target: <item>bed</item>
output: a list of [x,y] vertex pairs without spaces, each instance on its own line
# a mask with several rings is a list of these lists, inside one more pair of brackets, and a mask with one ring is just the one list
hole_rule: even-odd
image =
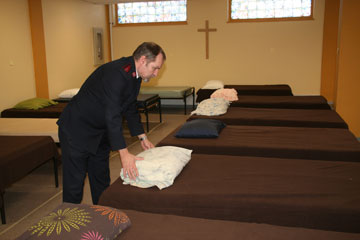
[[297,109],[331,109],[331,108],[326,99],[322,96],[238,96],[238,100],[231,103],[231,106],[236,107],[264,108],[276,108]]
[[[32,109],[18,109],[12,108],[6,109],[1,112],[1,118],[59,118],[63,110],[71,99],[72,98],[58,98],[53,100],[59,103],[58,104],[42,108],[36,110]],[[161,111],[161,105],[160,100],[158,95],[150,94],[138,94],[137,104],[139,111],[145,113],[147,132],[149,131],[149,124],[148,111],[154,107],[158,107],[159,111],[159,121],[162,122]]]
[[186,86],[160,86],[152,87],[142,86],[140,89],[140,94],[158,94],[161,100],[162,99],[182,99],[184,103],[184,113],[186,116],[187,108],[187,97],[192,95],[193,99],[193,110],[195,107],[195,89],[194,87]]
[[[224,85],[224,88],[233,88],[237,91],[240,96],[248,95],[265,96],[293,96],[292,91],[289,85],[285,84],[280,84],[276,85],[277,84],[273,85]],[[196,93],[197,97],[196,98],[196,102],[200,102],[203,100],[210,98],[211,94],[217,90],[218,89],[199,89]]]
[[249,156],[268,157],[293,158],[341,161],[351,161],[360,162],[360,144],[353,134],[348,129],[332,128],[315,128],[293,127],[263,126],[249,126],[227,125],[221,132],[218,138],[177,138],[173,135],[180,129],[180,126],[159,142],[156,146],[175,146],[193,149],[195,153],[201,153],[227,155]]
[[[37,167],[46,162],[52,160],[54,161],[54,166],[55,186],[58,187],[58,172],[57,170],[59,154],[54,140],[49,136],[0,136],[0,188],[1,198],[3,201],[3,196],[5,189]],[[1,210],[3,224],[5,224],[5,208],[2,200],[3,205]]]
[[0,118],[0,135],[19,136],[51,136],[55,143],[59,143],[58,132],[58,127],[56,123],[57,119],[53,118]]
[[131,210],[124,210],[132,222],[131,227],[119,235],[115,240],[134,240],[138,239],[157,240],[197,240],[201,239],[214,240],[222,239],[220,240],[270,240],[268,239],[285,240],[323,239],[330,240],[356,240],[360,238],[360,235],[356,233],[351,233],[328,231],[302,228],[288,227],[284,227],[265,224],[247,223],[231,221],[195,218],[163,214],[155,214],[142,212]]
[[36,110],[32,109],[18,109],[12,108],[6,109],[1,112],[1,117],[4,118],[59,118],[60,115],[63,110],[67,104],[67,102],[60,102],[58,104],[42,108]]
[[123,184],[120,178],[110,185],[100,197],[99,204],[112,207],[154,213],[223,220],[227,220],[252,223],[262,223],[282,226],[307,228],[347,232],[360,232],[360,177],[360,163],[337,161],[290,159],[237,156],[202,154],[193,154],[190,161],[175,180],[173,185],[162,190],[155,188],[139,188]]
[[230,107],[224,115],[216,116],[192,115],[187,119],[188,121],[196,119],[217,119],[229,125],[248,125],[271,126],[279,126],[302,127],[332,128],[348,128],[348,126],[336,111],[330,110],[299,109],[287,109],[265,108],[252,108]]

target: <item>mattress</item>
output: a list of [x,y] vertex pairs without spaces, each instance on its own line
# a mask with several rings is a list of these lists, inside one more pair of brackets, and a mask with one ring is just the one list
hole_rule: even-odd
[[0,135],[17,136],[50,136],[57,143],[59,142],[58,135],[58,127],[56,123],[57,119],[55,118],[48,119],[46,118],[0,118]]
[[[267,96],[293,96],[292,91],[289,85],[284,84],[281,84],[277,85],[224,85],[224,88],[233,88],[237,91],[239,95],[246,95]],[[211,94],[217,89],[200,89],[196,92],[197,96],[196,102],[200,102],[203,100],[210,98]]]
[[280,126],[303,127],[333,128],[348,128],[348,126],[338,113],[332,110],[302,109],[287,109],[265,108],[251,108],[229,107],[227,112],[224,115],[218,116],[191,115],[187,120],[202,119],[217,119],[229,125],[248,125],[271,126]]
[[231,103],[231,107],[239,107],[262,108],[276,108],[297,109],[331,109],[330,105],[328,104],[326,99],[322,96],[238,96],[238,100]]
[[31,171],[42,164],[54,158],[58,158],[59,156],[56,145],[50,136],[0,136],[0,190],[1,190],[9,186],[14,182],[25,176]]
[[18,109],[12,108],[3,110],[1,113],[1,117],[4,118],[59,118],[60,115],[67,104],[67,102],[59,102],[58,104],[50,106],[35,110],[31,109]]
[[250,126],[228,125],[221,131],[218,138],[177,138],[173,135],[181,128],[179,127],[172,132],[158,143],[157,146],[177,146],[195,150],[194,153],[204,153],[211,154],[268,157],[293,158],[341,161],[351,161],[360,162],[360,144],[352,133],[348,129],[332,128],[315,128],[293,127],[261,126]]
[[204,219],[187,217],[164,214],[155,214],[129,210],[125,211],[132,223],[131,227],[119,235],[115,240],[135,240],[139,239],[154,240],[199,240],[203,239],[210,240],[270,240],[268,239],[285,240],[323,239],[330,240],[356,240],[360,238],[359,234],[354,233],[336,232],[301,228],[274,226],[276,225],[248,223],[229,221]]
[[99,204],[112,207],[161,214],[170,214],[182,216],[254,223],[262,223],[283,226],[308,228],[347,232],[360,232],[360,163],[336,161],[328,161],[293,159],[267,158],[219,155],[193,154],[190,161],[175,180],[173,185],[162,190],[155,187],[143,189],[123,184],[120,177],[104,191],[100,198]]

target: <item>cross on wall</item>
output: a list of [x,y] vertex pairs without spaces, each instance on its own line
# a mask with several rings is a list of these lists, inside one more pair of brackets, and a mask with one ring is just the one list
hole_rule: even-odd
[[205,41],[206,53],[206,59],[209,59],[209,32],[215,32],[218,30],[215,28],[209,28],[209,22],[207,19],[205,22],[205,28],[203,29],[198,29],[198,32],[205,32],[205,39],[206,43]]

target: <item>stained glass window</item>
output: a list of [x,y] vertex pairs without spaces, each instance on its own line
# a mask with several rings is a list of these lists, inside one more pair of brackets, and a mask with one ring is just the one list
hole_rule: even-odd
[[269,19],[270,21],[271,19],[298,18],[305,18],[312,17],[312,8],[313,0],[230,0],[230,21],[233,20]]
[[187,0],[171,0],[169,1],[162,1],[144,2],[118,3],[116,8],[117,18],[117,22],[120,26],[122,24],[141,23],[148,23],[171,22],[185,22],[187,19]]

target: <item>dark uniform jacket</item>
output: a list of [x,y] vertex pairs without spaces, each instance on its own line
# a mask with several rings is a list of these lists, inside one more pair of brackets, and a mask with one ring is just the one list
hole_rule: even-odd
[[68,139],[72,145],[95,154],[101,141],[108,141],[112,150],[117,150],[125,148],[126,144],[123,135],[123,116],[127,120],[131,135],[135,136],[144,133],[144,131],[139,114],[136,107],[136,101],[139,91],[141,83],[141,79],[136,79],[136,74],[135,65],[133,57],[126,57],[102,65],[91,74],[79,90],[78,94],[73,97],[62,113],[57,123],[62,131],[67,135]]

